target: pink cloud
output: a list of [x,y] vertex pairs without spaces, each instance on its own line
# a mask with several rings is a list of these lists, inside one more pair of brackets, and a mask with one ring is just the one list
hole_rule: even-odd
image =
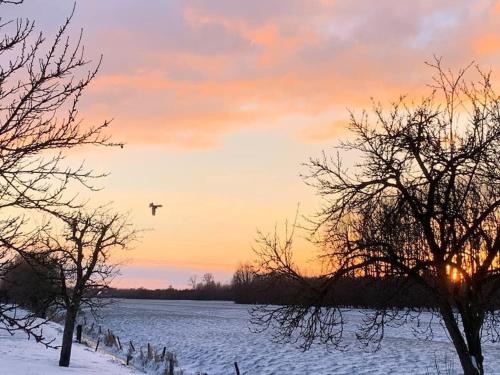
[[[499,2],[477,1],[416,2],[411,5],[385,0],[374,3],[338,1],[290,1],[285,7],[281,1],[249,2],[239,6],[226,0],[218,2],[190,1],[179,3],[170,15],[152,14],[154,26],[147,24],[130,25],[124,32],[119,25],[109,26],[110,35],[95,41],[96,49],[103,45],[106,53],[112,60],[92,87],[84,108],[85,115],[94,119],[100,116],[116,118],[117,131],[131,141],[156,142],[191,148],[213,147],[224,134],[244,128],[278,126],[287,116],[296,115],[302,118],[304,140],[332,137],[334,131],[317,130],[316,117],[331,112],[332,108],[356,108],[369,106],[371,97],[388,100],[402,93],[419,98],[432,73],[423,63],[435,54],[443,56],[446,64],[453,68],[462,67],[474,59],[494,69],[499,67],[500,26],[497,21]],[[130,57],[123,66],[113,60],[125,54]],[[164,17],[176,18],[171,26],[161,24]],[[147,13],[149,7],[143,6],[140,12]],[[335,119],[321,123],[334,123]]]

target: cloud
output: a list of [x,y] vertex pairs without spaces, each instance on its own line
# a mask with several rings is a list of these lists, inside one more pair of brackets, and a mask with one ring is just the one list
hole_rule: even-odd
[[298,138],[306,141],[313,142],[320,142],[334,138],[346,132],[348,124],[348,120],[337,120],[324,123],[315,123],[312,125],[306,126],[301,129],[298,134]]
[[[342,115],[337,111],[369,106],[371,97],[388,100],[404,93],[418,98],[433,74],[423,63],[434,55],[443,56],[445,64],[453,68],[465,66],[472,60],[496,71],[500,66],[500,25],[497,21],[500,8],[499,1],[483,0],[472,2],[466,0],[418,1],[411,4],[392,0],[381,0],[376,2],[281,0],[251,1],[220,0],[216,2],[203,0],[142,2],[110,0],[105,2],[89,0],[78,2],[75,24],[85,28],[87,49],[92,56],[104,53],[102,72],[83,101],[82,114],[89,119],[114,118],[118,136],[130,142],[151,142],[187,148],[215,147],[225,135],[242,129],[283,126],[283,121],[291,116],[301,118],[303,140],[330,138],[334,133],[331,125],[319,129],[318,116],[323,124],[333,124]],[[63,18],[67,11],[61,0],[53,2],[54,17],[42,19],[42,26]],[[36,18],[46,4],[35,1],[24,5]],[[333,111],[337,114],[334,119],[322,118]]]
[[500,50],[500,34],[491,33],[485,34],[477,38],[474,42],[474,49],[478,55],[482,55],[499,54]]

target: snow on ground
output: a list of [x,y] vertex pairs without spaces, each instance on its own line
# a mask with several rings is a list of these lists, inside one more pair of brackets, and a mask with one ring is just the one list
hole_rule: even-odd
[[[268,334],[254,334],[248,330],[248,306],[224,302],[176,301],[121,300],[103,310],[103,327],[109,328],[124,341],[132,340],[138,347],[150,343],[159,347],[165,346],[176,354],[185,375],[192,375],[199,371],[212,375],[235,374],[233,363],[238,362],[242,374],[266,375],[271,374],[312,374],[316,375],[337,374],[400,374],[425,375],[438,373],[436,362],[442,374],[460,374],[460,368],[452,346],[438,321],[432,321],[434,336],[431,340],[424,341],[414,336],[409,325],[394,329],[388,329],[380,351],[367,353],[359,346],[354,338],[354,332],[363,315],[360,311],[352,310],[344,313],[348,322],[345,327],[347,351],[326,351],[323,347],[317,346],[306,352],[302,352],[291,345],[280,345],[270,342]],[[74,344],[70,368],[58,368],[59,351],[46,348],[42,345],[26,339],[26,335],[20,332],[12,336],[0,330],[0,375],[104,374],[108,375],[125,374],[139,374],[137,370],[125,367],[122,362],[109,355],[97,352],[80,344]],[[486,374],[500,374],[500,344],[484,343]],[[55,338],[57,345],[61,340],[62,326],[51,323],[44,328],[46,336]],[[424,319],[431,319],[429,314]]]
[[[13,336],[4,331],[0,331],[0,356],[1,360],[0,369],[0,375],[48,375],[67,374],[90,375],[98,375],[139,374],[139,372],[126,367],[120,362],[108,355],[97,352],[80,344],[74,343],[72,349],[72,356],[69,368],[63,368],[58,366],[59,354],[59,350],[47,348],[41,344],[37,343],[32,339],[28,341],[25,333],[18,332]],[[55,338],[54,344],[59,345],[62,338],[62,329],[60,325],[54,323],[50,323],[42,329],[46,337]]]
[[[242,374],[268,375],[273,374],[301,375],[352,374],[402,374],[425,375],[438,373],[435,363],[437,362],[441,373],[448,374],[448,367],[452,368],[451,374],[461,373],[459,364],[451,344],[437,319],[432,322],[434,337],[426,342],[416,338],[408,326],[387,330],[381,350],[367,354],[354,340],[354,332],[363,315],[355,309],[344,314],[348,322],[345,328],[347,335],[346,343],[350,345],[349,351],[327,351],[322,347],[315,347],[305,353],[289,345],[278,345],[270,342],[268,335],[251,333],[248,328],[248,306],[224,302],[183,301],[120,300],[115,304],[108,307],[103,311],[102,327],[109,328],[124,341],[132,340],[137,344],[144,345],[148,342],[176,353],[180,365],[187,375],[202,371],[210,375],[235,374],[233,363],[237,361]],[[500,374],[500,344],[484,343],[486,374]]]

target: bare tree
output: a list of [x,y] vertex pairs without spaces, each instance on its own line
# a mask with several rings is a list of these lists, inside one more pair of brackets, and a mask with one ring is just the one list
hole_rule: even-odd
[[[455,74],[442,68],[441,61],[437,59],[430,65],[437,73],[431,86],[433,93],[418,103],[408,102],[403,96],[386,111],[376,102],[372,112],[364,112],[359,116],[351,114],[350,127],[354,136],[351,141],[341,144],[340,149],[360,158],[350,170],[344,166],[340,157],[311,159],[309,165],[311,173],[305,179],[323,198],[323,208],[313,220],[313,236],[323,250],[321,258],[327,270],[313,286],[299,271],[293,261],[292,236],[288,234],[282,242],[277,236],[262,236],[258,250],[262,272],[275,274],[296,282],[306,290],[303,300],[293,305],[264,308],[254,312],[254,322],[267,326],[276,324],[282,338],[302,338],[302,344],[307,347],[315,340],[339,346],[343,337],[343,313],[331,298],[339,279],[369,274],[376,278],[396,278],[401,281],[400,291],[409,283],[420,285],[433,301],[433,312],[441,318],[454,346],[465,374],[484,374],[482,340],[488,338],[499,341],[498,320],[500,273],[500,100],[493,90],[490,75],[470,66]],[[397,310],[382,303],[368,318],[357,336],[365,343],[380,343],[387,323],[403,321],[411,315],[411,310]],[[468,74],[475,74],[473,81],[469,81]]]
[[[94,126],[83,125],[79,116],[77,107],[84,90],[96,75],[100,62],[93,66],[84,58],[81,35],[72,41],[68,35],[72,13],[52,38],[48,38],[36,29],[34,22],[27,19],[4,20],[0,21],[0,80],[0,279],[11,269],[16,255],[23,254],[37,235],[32,219],[39,212],[50,212],[82,206],[76,195],[67,194],[70,186],[76,191],[74,182],[86,188],[94,189],[93,180],[103,175],[81,166],[71,167],[66,164],[64,152],[83,145],[117,146],[102,131],[109,125],[107,121]],[[38,326],[28,313],[23,316],[13,313],[14,306],[1,303],[0,310],[1,329],[6,329],[10,332],[18,328],[33,334],[30,322]],[[0,8],[15,6],[23,1],[0,1]],[[30,214],[26,216],[26,210],[32,210]],[[43,338],[37,333],[37,340]]]
[[231,282],[231,287],[233,296],[233,300],[237,303],[255,303],[255,300],[259,295],[262,291],[262,283],[259,283],[256,277],[256,272],[253,266],[249,263],[241,263],[238,267],[233,275]]
[[255,272],[254,267],[248,263],[244,263],[239,265],[232,278],[231,283],[233,287],[238,287],[247,286],[251,284],[255,277]]
[[211,273],[205,273],[202,277],[203,286],[207,288],[209,288],[215,286],[215,279],[213,274]]
[[110,259],[112,251],[116,249],[126,249],[136,238],[136,233],[131,227],[127,218],[118,214],[110,213],[103,209],[98,209],[90,213],[79,212],[75,214],[65,215],[57,215],[57,218],[63,222],[64,228],[62,234],[54,233],[54,229],[48,228],[44,229],[44,237],[37,252],[45,255],[47,261],[57,269],[57,284],[60,288],[60,296],[59,304],[66,312],[59,366],[69,367],[73,336],[77,315],[81,307],[86,307],[92,310],[99,305],[96,297],[109,286],[109,284],[118,272],[116,264],[112,263]]
[[191,289],[195,290],[197,287],[198,279],[197,275],[192,275],[191,277],[190,275],[188,282],[191,288]]

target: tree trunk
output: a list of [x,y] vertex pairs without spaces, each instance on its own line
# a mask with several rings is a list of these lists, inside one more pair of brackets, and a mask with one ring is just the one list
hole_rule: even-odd
[[477,373],[481,375],[485,374],[484,373],[483,362],[484,359],[482,353],[482,349],[480,333],[480,329],[474,329],[474,332],[470,332],[470,341],[468,338],[469,346],[469,353],[474,364],[477,369]]
[[[480,357],[476,357],[477,353],[471,353],[461,332],[452,309],[449,304],[443,303],[440,307],[440,311],[447,330],[450,335],[465,375],[482,375],[485,373],[482,369],[482,354]],[[481,351],[481,344],[479,339],[479,354]]]
[[481,329],[484,319],[484,314],[478,313],[471,311],[466,317],[462,316],[462,319],[464,323],[464,330],[469,350],[469,353],[477,369],[479,374],[484,374],[483,363],[484,358],[482,354],[481,333]]
[[73,307],[68,309],[67,308],[63,336],[63,338],[60,355],[59,366],[64,367],[68,367],[70,363],[72,344],[73,340],[73,336],[76,320],[77,313],[78,309]]

